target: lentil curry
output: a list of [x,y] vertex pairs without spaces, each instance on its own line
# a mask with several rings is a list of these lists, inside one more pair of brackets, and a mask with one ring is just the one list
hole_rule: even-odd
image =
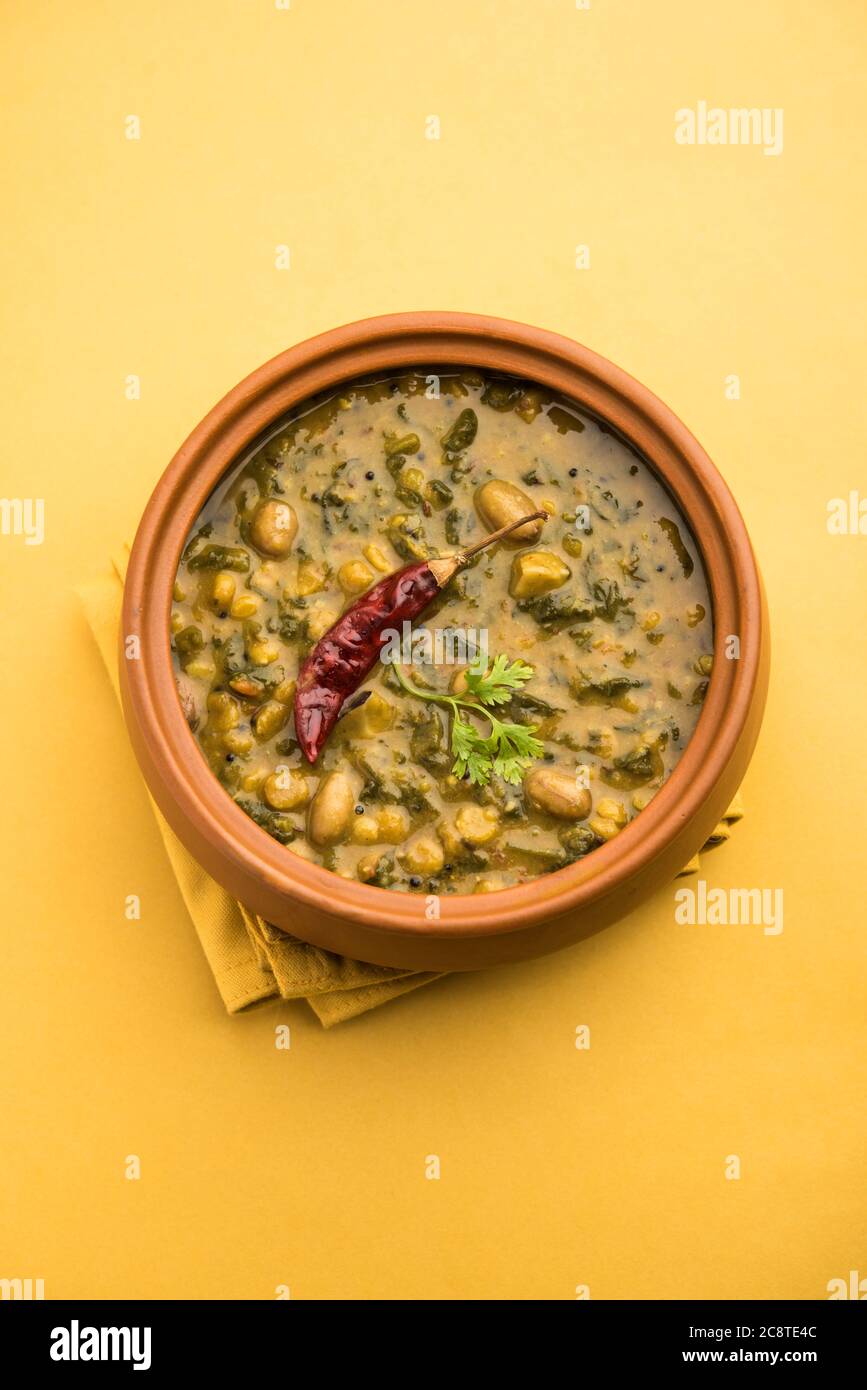
[[[227,476],[206,503],[180,561],[171,620],[173,661],[183,711],[214,774],[239,807],[286,848],[341,875],[394,891],[465,893],[505,889],[566,865],[612,839],[647,805],[678,761],[697,721],[712,668],[712,608],[699,552],[675,505],[642,458],[604,424],[531,383],[449,369],[354,385],[301,407]],[[476,556],[430,601],[399,649],[398,663],[380,661],[351,698],[312,767],[305,761],[295,734],[293,704],[298,673],[319,640],[373,585],[401,567],[461,551],[494,530],[538,511],[547,513]]]

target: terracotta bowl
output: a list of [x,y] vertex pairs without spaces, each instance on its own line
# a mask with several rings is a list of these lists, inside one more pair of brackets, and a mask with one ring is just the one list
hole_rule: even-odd
[[[612,923],[673,877],[708,838],[743,777],[756,740],[765,703],[769,660],[768,620],[763,588],[744,523],[728,488],[698,443],[667,407],[615,365],[566,338],[525,325],[468,314],[423,312],[369,319],[323,334],[284,352],[252,373],[211,410],[175,455],[147,505],[133,548],[125,587],[119,666],[125,715],[136,756],[154,798],[181,841],[213,877],[240,901],[292,935],[352,957],[391,966],[427,969],[469,969],[533,956],[561,947]],[[199,511],[220,477],[257,438],[298,403],[337,384],[376,373],[437,364],[492,369],[536,380],[610,423],[642,453],[680,505],[703,554],[714,607],[716,662],[696,730],[676,768],[650,805],[613,840],[573,865],[516,888],[492,893],[438,898],[439,917],[427,918],[425,896],[392,892],[344,879],[291,853],[261,830],[238,808],[213,777],[183,717],[173,678],[169,640],[172,586],[181,550]],[[124,639],[139,635],[140,659],[125,659]],[[726,659],[727,637],[739,638],[740,659]]]

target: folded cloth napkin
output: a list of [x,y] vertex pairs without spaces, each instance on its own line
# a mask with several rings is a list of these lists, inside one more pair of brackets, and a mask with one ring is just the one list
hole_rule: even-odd
[[[401,970],[357,961],[308,944],[285,934],[232,898],[191,857],[152,802],[155,817],[174,873],[226,1008],[232,1015],[280,999],[304,998],[326,1029],[442,977],[442,973]],[[123,585],[128,554],[128,548],[112,559],[112,571],[81,586],[77,591],[118,697],[117,643]],[[712,848],[729,838],[731,826],[741,819],[744,810],[737,796],[703,848]],[[681,875],[699,872],[698,854],[681,870]]]

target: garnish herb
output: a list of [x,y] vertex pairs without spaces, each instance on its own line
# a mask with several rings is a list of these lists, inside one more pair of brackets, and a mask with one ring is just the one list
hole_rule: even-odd
[[[537,726],[499,720],[490,708],[508,703],[533,675],[533,668],[520,660],[510,662],[507,656],[500,654],[488,670],[487,665],[470,667],[466,673],[467,697],[424,690],[410,681],[399,664],[395,663],[393,669],[403,689],[418,698],[448,705],[452,710],[451,751],[455,759],[451,772],[457,779],[467,777],[472,784],[485,786],[494,773],[515,786],[520,783],[529,764],[543,755],[544,745],[535,735]],[[490,725],[490,734],[484,735],[463,713],[464,709],[486,718]]]

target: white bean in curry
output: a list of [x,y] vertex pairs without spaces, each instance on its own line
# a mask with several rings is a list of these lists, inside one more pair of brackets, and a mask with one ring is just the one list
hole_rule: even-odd
[[[173,657],[181,705],[211,769],[237,805],[290,851],[346,877],[398,891],[449,893],[496,891],[563,867],[612,839],[646,806],[672,771],[696,725],[712,668],[713,632],[710,600],[700,555],[673,501],[638,454],[603,424],[533,384],[451,369],[356,385],[301,408],[225,478],[199,516],[178,568],[171,621]],[[336,620],[373,584],[408,563],[456,552],[501,526],[541,509],[549,520],[529,523],[476,558],[424,611],[420,635],[487,633],[488,663],[498,654],[530,668],[492,713],[524,728],[535,751],[508,778],[489,772],[483,785],[454,774],[453,709],[442,697],[454,694],[468,723],[487,733],[486,711],[475,709],[466,669],[444,663],[439,643],[404,671],[378,664],[311,768],[302,757],[292,726],[295,681],[305,657]]]

